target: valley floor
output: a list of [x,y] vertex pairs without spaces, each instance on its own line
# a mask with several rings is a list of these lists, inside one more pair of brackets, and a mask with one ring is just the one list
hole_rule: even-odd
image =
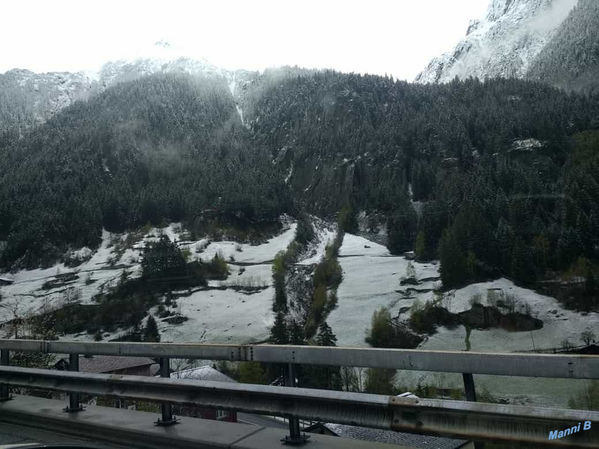
[[[0,321],[7,322],[16,316],[26,317],[62,307],[69,301],[69,291],[76,292],[74,298],[84,304],[91,303],[94,296],[119,282],[124,271],[132,278],[141,275],[140,260],[144,242],[154,240],[161,234],[166,234],[183,248],[188,248],[191,259],[209,261],[218,253],[228,262],[230,274],[225,281],[210,281],[207,287],[173,292],[178,315],[185,317],[186,321],[176,324],[166,319],[157,319],[162,341],[182,342],[238,343],[265,341],[273,323],[272,302],[274,294],[272,283],[272,262],[278,252],[284,250],[294,238],[296,223],[288,221],[280,233],[263,244],[252,245],[233,242],[185,241],[183,231],[179,223],[160,229],[152,229],[126,247],[127,234],[115,235],[104,231],[102,244],[87,261],[75,268],[58,265],[48,269],[31,270],[2,275],[13,283],[1,287]],[[528,351],[559,347],[567,340],[574,345],[580,344],[580,334],[586,329],[599,329],[599,313],[579,313],[565,309],[554,299],[517,286],[505,278],[473,285],[443,293],[442,299],[433,292],[440,287],[438,263],[413,263],[418,285],[400,285],[401,279],[406,277],[409,262],[405,257],[392,256],[384,246],[353,234],[345,234],[338,259],[343,271],[343,280],[338,289],[338,304],[327,320],[338,340],[338,346],[367,346],[364,339],[370,327],[373,311],[385,306],[400,321],[408,319],[411,305],[436,300],[454,314],[472,308],[471,297],[480,295],[481,304],[486,305],[488,291],[514,294],[517,301],[516,307],[543,321],[542,329],[523,332],[509,332],[502,329],[472,330],[469,341],[471,351]],[[520,403],[562,406],[587,384],[583,381],[506,378],[490,376],[475,376],[478,391],[489,391],[494,397]],[[444,388],[462,388],[461,375],[399,371],[395,381],[404,388],[413,390],[419,385],[433,385]],[[466,331],[462,325],[452,329],[440,327],[420,344],[419,348],[439,350],[467,350]],[[335,232],[319,225],[313,249],[297,265],[307,266],[320,262],[326,245],[334,239]],[[59,337],[66,339],[91,340],[94,335],[82,333]],[[104,340],[120,337],[126,330],[103,335]]]

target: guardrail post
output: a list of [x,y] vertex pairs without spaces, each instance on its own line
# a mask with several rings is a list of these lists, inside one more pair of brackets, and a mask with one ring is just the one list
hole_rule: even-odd
[[[70,413],[82,411],[84,410],[80,402],[80,397],[79,393],[75,392],[68,392],[69,400],[69,404],[64,410],[65,412]],[[69,363],[68,370],[76,372],[79,371],[79,354],[69,354]]]
[[[6,401],[11,399],[9,388],[9,384],[0,384],[0,402]],[[10,363],[10,351],[7,349],[2,349],[0,352],[0,365],[8,366]]]
[[476,394],[474,382],[472,373],[462,373],[465,391],[466,400],[472,402],[476,402]]
[[[289,433],[286,437],[281,440],[283,444],[292,445],[302,445],[308,442],[309,437],[304,434],[301,434],[299,418],[290,415],[288,416],[289,422]],[[292,387],[296,386],[296,376],[294,367],[294,363],[289,363],[287,373],[287,386]]]
[[[466,400],[470,402],[476,402],[476,395],[475,386],[472,373],[462,373],[464,385]],[[475,449],[484,449],[484,443],[475,441],[474,444]]]
[[[158,426],[168,426],[173,425],[178,423],[178,419],[173,415],[172,410],[172,404],[168,403],[161,403],[161,417],[154,423]],[[160,377],[165,378],[170,378],[170,359],[164,357],[159,359],[160,369]]]

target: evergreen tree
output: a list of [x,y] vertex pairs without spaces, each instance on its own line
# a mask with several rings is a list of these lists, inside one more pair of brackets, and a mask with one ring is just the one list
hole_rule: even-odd
[[404,203],[403,206],[394,211],[387,223],[388,241],[388,248],[392,254],[399,254],[413,249],[414,241],[416,236],[417,216],[412,206],[408,203]]
[[501,218],[498,223],[495,233],[495,239],[497,243],[498,255],[497,253],[495,266],[497,266],[505,273],[510,273],[510,268],[512,253],[512,248],[515,235],[511,227],[507,221]]
[[422,262],[427,260],[427,249],[425,233],[422,230],[417,233],[415,244],[415,257],[417,261]]
[[335,335],[329,325],[325,321],[319,326],[318,333],[316,338],[316,342],[318,346],[336,346],[337,339]]
[[590,296],[597,295],[599,290],[597,281],[592,269],[590,266],[588,266],[585,278],[585,293]]
[[273,312],[283,312],[287,311],[287,299],[285,283],[286,272],[285,263],[285,252],[279,252],[275,257],[272,267],[272,273],[275,292],[275,296],[273,304]]
[[160,342],[160,334],[155,320],[151,314],[147,320],[146,325],[143,331],[143,341],[148,342]]
[[289,335],[289,344],[296,345],[302,345],[306,344],[304,331],[301,325],[296,321],[292,320],[290,324],[288,329]]
[[289,335],[286,322],[285,321],[285,315],[281,310],[276,313],[274,324],[270,332],[270,342],[274,344],[284,345],[289,343]]
[[451,231],[446,230],[443,234],[439,247],[440,263],[440,273],[444,288],[451,288],[459,286],[467,280],[467,265],[465,256],[456,239]]
[[338,216],[338,223],[339,229],[343,232],[353,233],[357,233],[359,229],[357,218],[357,215],[353,207],[346,205],[339,211]]
[[141,265],[144,277],[149,278],[162,278],[185,273],[186,265],[185,258],[176,243],[172,242],[168,236],[163,235],[156,243],[148,243],[145,248]]
[[530,248],[526,246],[520,238],[516,238],[512,249],[511,274],[513,278],[527,284],[532,283],[536,277],[535,269]]

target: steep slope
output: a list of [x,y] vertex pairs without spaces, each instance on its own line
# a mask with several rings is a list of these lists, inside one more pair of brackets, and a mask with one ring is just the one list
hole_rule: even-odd
[[69,245],[94,247],[99,241],[102,227],[110,231],[117,231],[150,223],[160,223],[163,219],[185,220],[192,225],[205,209],[212,208],[220,214],[245,223],[276,219],[285,208],[285,189],[272,172],[272,165],[264,152],[250,142],[246,129],[241,124],[226,82],[222,79],[192,77],[185,75],[155,75],[130,82],[119,83],[87,102],[79,102],[66,109],[10,147],[6,157],[0,161],[0,241],[8,241],[2,256],[6,262],[32,267],[42,262],[52,263]]
[[26,70],[19,70],[15,69],[0,75],[0,135],[11,132],[20,135],[27,129],[50,118],[59,111],[76,101],[89,98],[97,89],[96,83],[91,79],[82,73],[47,73],[39,74]]
[[416,82],[427,83],[449,82],[456,77],[463,79],[470,77],[477,77],[481,79],[500,77],[524,77],[534,60],[556,33],[559,26],[566,18],[578,0],[492,0],[485,18],[480,21],[474,21],[470,26],[466,37],[452,51],[432,60],[426,69],[416,78]]
[[515,80],[500,80],[484,83],[473,81],[426,86],[408,84],[374,76],[346,75],[330,71],[314,73],[288,69],[284,71],[268,72],[250,86],[245,117],[255,139],[271,150],[273,158],[297,198],[314,212],[324,214],[334,213],[349,202],[361,209],[390,211],[407,198],[408,184],[412,185],[415,201],[428,200],[434,189],[436,171],[443,166],[466,169],[479,158],[509,151],[513,141],[532,137],[539,140],[554,140],[569,133],[568,122],[579,108],[586,109],[590,117],[594,117],[596,107],[579,99],[571,103],[566,96],[550,88]]
[[157,74],[182,74],[223,80],[227,80],[237,103],[238,112],[242,115],[240,104],[243,91],[234,87],[244,83],[256,74],[245,71],[228,71],[217,67],[204,60],[197,60],[182,56],[166,42],[158,42],[144,51],[143,56],[106,62],[97,73],[48,73],[38,74],[27,70],[15,69],[0,75],[0,150],[5,140],[21,137],[26,130],[47,120],[76,101],[88,99],[119,83],[133,81],[146,76]]
[[[444,279],[448,286],[502,273],[529,284],[549,266],[558,269],[567,268],[581,253],[590,259],[597,258],[599,223],[591,210],[599,212],[593,186],[597,179],[592,165],[574,169],[569,165],[573,134],[592,128],[599,117],[599,104],[596,99],[566,93],[542,84],[513,79],[470,80],[430,85],[411,85],[380,77],[341,74],[333,72],[305,73],[296,70],[285,73],[266,73],[255,90],[261,92],[247,109],[245,116],[255,140],[272,152],[272,157],[297,201],[314,214],[330,216],[347,207],[387,215],[388,248],[396,254],[417,248],[423,259],[437,258],[440,240],[446,235],[449,241],[442,245],[449,260],[461,261],[455,272],[457,280]],[[540,264],[533,259],[533,246],[546,238],[549,242],[551,257]],[[588,198],[588,203],[565,201],[566,198]]]
[[580,0],[577,6],[562,24],[553,38],[543,49],[531,66],[528,75],[530,79],[539,80],[559,87],[592,92],[596,92],[599,87],[599,3],[595,0]]

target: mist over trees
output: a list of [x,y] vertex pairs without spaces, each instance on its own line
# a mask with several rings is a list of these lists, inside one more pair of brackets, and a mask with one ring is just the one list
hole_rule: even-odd
[[528,285],[552,270],[565,270],[582,257],[597,262],[599,242],[598,146],[599,124],[599,100],[596,96],[571,94],[538,83],[511,79],[455,81],[445,85],[414,85],[384,77],[286,68],[248,77],[239,96],[245,123],[241,122],[225,78],[178,75],[155,75],[117,84],[86,102],[76,103],[20,138],[2,141],[0,169],[0,240],[7,243],[1,259],[3,267],[34,266],[53,263],[67,248],[98,245],[102,228],[116,232],[150,223],[159,224],[166,220],[181,221],[193,231],[207,214],[235,224],[274,222],[281,213],[302,210],[330,218],[341,212],[344,230],[356,231],[356,211],[383,213],[387,217],[388,245],[393,254],[416,249],[419,261],[441,257],[443,279],[448,287],[503,274]]
[[252,143],[238,116],[224,80],[194,78],[182,75],[155,75],[115,86],[87,102],[77,102],[6,149],[7,156],[0,164],[0,240],[7,240],[7,246],[2,256],[3,263],[29,267],[52,262],[68,247],[97,246],[102,228],[116,232],[150,223],[158,224],[165,220],[186,221],[191,229],[207,208],[242,222],[274,221],[285,210],[290,201],[265,152]]
[[598,93],[599,85],[599,40],[596,33],[599,28],[599,3],[595,0],[580,0],[567,18],[560,26],[555,35],[534,61],[528,73],[528,78],[542,81],[567,89]]

